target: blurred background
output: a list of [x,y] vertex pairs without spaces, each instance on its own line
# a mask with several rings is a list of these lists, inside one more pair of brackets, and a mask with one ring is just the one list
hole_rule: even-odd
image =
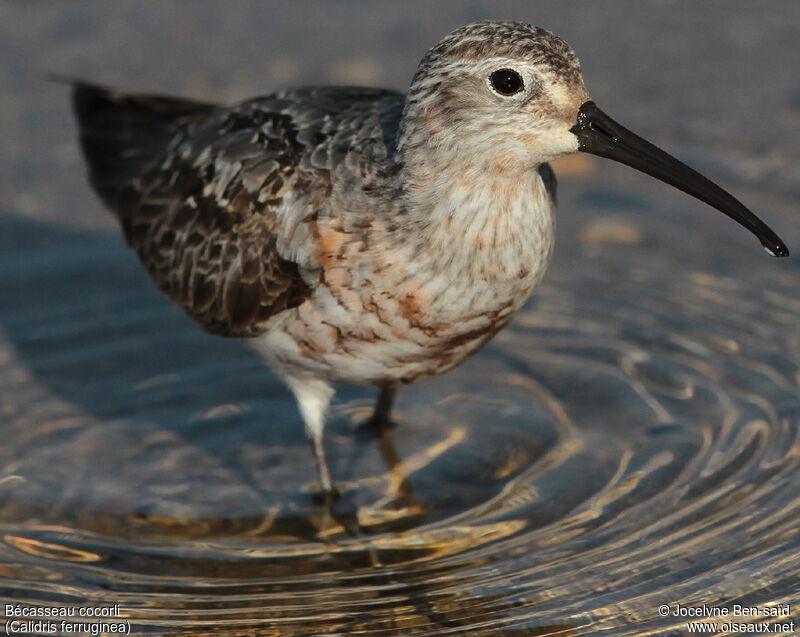
[[[78,3],[2,2],[0,123],[3,141],[1,184],[5,205],[40,219],[112,227],[112,221],[92,199],[84,182],[64,87],[44,81],[50,71],[136,91],[151,91],[230,103],[288,86],[322,83],[377,85],[405,89],[423,53],[449,31],[473,20],[491,18],[527,21],[554,31],[574,47],[581,61],[586,82],[598,105],[630,127],[684,155],[708,155],[748,183],[768,184],[772,192],[798,197],[800,98],[798,30],[800,6],[791,1],[761,3],[738,0],[728,2],[630,1],[605,2],[544,0],[535,2],[313,2],[287,3],[240,2],[234,7],[214,2],[160,2],[157,7],[137,2],[84,2]],[[603,165],[602,171],[625,170]],[[51,205],[55,196],[62,205]]]
[[800,269],[795,258],[770,260],[748,232],[704,205],[623,166],[588,156],[560,159],[558,230],[554,263],[530,304],[484,351],[451,373],[400,391],[396,429],[380,440],[358,431],[375,392],[344,386],[326,435],[334,474],[347,491],[333,517],[312,499],[314,468],[293,401],[281,384],[237,342],[207,336],[154,289],[87,183],[65,86],[45,79],[52,72],[129,90],[233,102],[298,84],[356,84],[406,88],[423,53],[449,31],[471,21],[490,18],[526,21],[554,31],[576,49],[593,99],[613,118],[700,170],[741,199],[780,234],[794,254],[800,250],[800,2],[723,1],[355,2],[180,2],[0,2],[0,426],[0,596],[31,605],[120,603],[136,634],[599,634],[683,634],[685,622],[657,616],[657,605],[796,604],[800,583],[800,467]]

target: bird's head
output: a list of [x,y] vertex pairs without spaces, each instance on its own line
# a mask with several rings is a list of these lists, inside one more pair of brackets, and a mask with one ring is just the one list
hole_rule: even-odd
[[535,171],[540,164],[580,150],[619,161],[676,187],[722,211],[754,233],[771,255],[788,256],[788,249],[775,233],[728,193],[692,169],[615,122],[595,105],[584,85],[578,60],[571,48],[560,38],[541,28],[522,23],[486,21],[469,24],[449,34],[423,57],[409,89],[398,144],[400,156],[412,154],[420,170],[435,172],[449,161],[465,174],[490,173],[517,178]]

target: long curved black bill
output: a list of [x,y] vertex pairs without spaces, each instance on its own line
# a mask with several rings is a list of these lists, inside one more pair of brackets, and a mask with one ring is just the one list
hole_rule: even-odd
[[615,160],[654,177],[679,189],[703,201],[727,215],[752,232],[771,255],[782,257],[788,256],[789,252],[783,241],[762,221],[730,194],[694,170],[616,122],[597,107],[593,101],[587,101],[579,108],[577,124],[570,129],[579,139],[579,150]]

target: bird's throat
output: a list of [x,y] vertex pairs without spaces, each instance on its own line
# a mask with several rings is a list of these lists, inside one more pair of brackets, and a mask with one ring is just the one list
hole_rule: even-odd
[[411,191],[410,222],[415,228],[401,232],[398,241],[408,263],[415,263],[415,280],[424,279],[430,298],[439,299],[443,310],[466,301],[477,311],[490,311],[494,305],[523,303],[543,275],[552,254],[554,234],[554,204],[537,170],[526,172],[524,178],[510,177],[465,170],[433,177],[425,184],[417,182]]

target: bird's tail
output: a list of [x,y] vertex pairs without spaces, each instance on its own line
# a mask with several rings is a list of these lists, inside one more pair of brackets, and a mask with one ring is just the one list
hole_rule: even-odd
[[181,123],[214,109],[215,105],[169,97],[118,93],[110,89],[84,82],[68,80],[72,87],[72,105],[79,127],[80,142],[89,168],[90,182],[106,204],[117,214],[124,217],[126,208],[141,196],[140,188],[145,175],[162,161],[170,142],[180,130]]

